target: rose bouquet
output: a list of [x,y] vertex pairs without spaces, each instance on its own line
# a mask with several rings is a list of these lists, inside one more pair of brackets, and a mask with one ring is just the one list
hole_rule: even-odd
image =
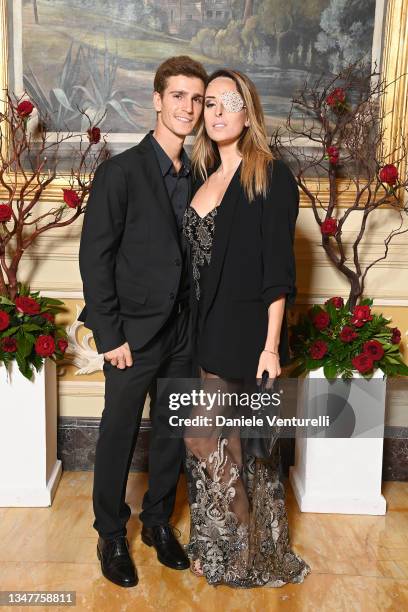
[[33,366],[38,372],[41,367],[45,357],[49,357],[55,361],[63,356],[68,346],[65,329],[55,323],[55,315],[60,311],[63,304],[60,300],[47,297],[40,297],[38,292],[30,292],[28,287],[19,284],[18,293],[14,301],[0,295],[0,363],[3,362],[6,366],[15,359],[22,374],[30,380],[33,374]]
[[308,371],[323,367],[325,377],[330,379],[340,376],[345,379],[352,377],[355,370],[368,379],[378,367],[387,375],[408,375],[408,366],[404,363],[399,348],[402,334],[397,327],[389,328],[387,319],[381,314],[371,312],[372,300],[367,298],[350,311],[349,302],[345,304],[342,297],[333,297],[325,302],[324,306],[314,305],[307,313],[300,316],[298,323],[291,328],[290,344],[296,360],[296,366],[290,375],[297,376]]

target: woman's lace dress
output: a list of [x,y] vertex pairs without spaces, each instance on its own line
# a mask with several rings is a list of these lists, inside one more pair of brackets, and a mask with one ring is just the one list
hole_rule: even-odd
[[[290,547],[284,489],[279,476],[279,441],[274,445],[270,460],[263,461],[245,453],[245,444],[238,429],[214,427],[209,431],[207,427],[201,438],[197,427],[185,430],[186,456],[186,468],[191,518],[190,540],[186,551],[192,560],[199,560],[204,575],[210,585],[225,584],[235,587],[281,586],[287,583],[300,583],[310,571],[308,564],[292,551]],[[200,302],[205,291],[206,280],[210,274],[211,250],[217,214],[222,214],[222,207],[213,209],[202,219],[192,207],[186,210],[184,221],[184,233],[191,246],[195,297]],[[227,392],[233,392],[239,390],[239,381],[227,381],[213,376],[202,381],[204,389],[220,389]],[[211,412],[233,417],[235,408],[230,406],[216,406]],[[191,417],[208,414],[205,405],[192,409]]]

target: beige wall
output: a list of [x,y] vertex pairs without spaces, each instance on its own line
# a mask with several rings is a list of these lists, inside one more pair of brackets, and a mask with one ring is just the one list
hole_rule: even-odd
[[[40,289],[45,293],[64,300],[66,311],[58,317],[60,322],[69,327],[76,319],[77,309],[83,307],[82,286],[78,264],[79,239],[82,221],[80,220],[73,226],[41,237],[34,249],[26,255],[23,261],[23,274],[30,281],[33,289]],[[298,299],[291,316],[296,316],[296,312],[306,309],[312,303],[321,301],[332,295],[342,295],[347,298],[347,285],[328,260],[320,244],[320,236],[310,208],[301,207],[297,225],[296,248],[298,279]],[[379,263],[369,274],[366,295],[375,298],[375,310],[392,319],[392,325],[401,328],[405,360],[408,361],[408,234],[397,238],[390,248],[388,259]],[[103,372],[77,376],[77,368],[71,365],[63,365],[59,375],[59,396],[60,416],[100,416],[103,406]],[[395,214],[392,210],[382,210],[376,212],[372,217],[366,233],[367,237],[362,247],[362,264],[382,255],[384,248],[383,241],[393,223]],[[408,425],[408,408],[402,399],[394,402],[388,409],[387,423],[397,425]],[[353,213],[343,235],[350,241],[355,234],[360,213]],[[76,332],[76,340],[80,344],[89,331],[82,326]],[[91,338],[90,347],[95,348]],[[145,415],[149,414],[146,407]]]

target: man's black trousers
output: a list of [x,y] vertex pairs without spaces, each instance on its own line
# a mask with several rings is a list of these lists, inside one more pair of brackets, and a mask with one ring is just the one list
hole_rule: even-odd
[[158,378],[189,378],[191,374],[191,339],[189,310],[185,309],[178,314],[174,312],[159,333],[142,349],[132,350],[133,365],[122,370],[104,360],[105,385],[105,404],[101,420],[95,458],[93,500],[95,518],[94,527],[102,537],[108,538],[126,534],[126,525],[132,511],[125,501],[126,488],[129,470],[136,442],[146,396],[149,391],[151,399],[150,417],[152,426],[149,449],[149,481],[148,490],[144,496],[140,518],[147,527],[167,523],[174,508],[176,488],[184,455],[184,444],[182,438],[169,437],[169,411],[168,400],[157,397],[156,382]]

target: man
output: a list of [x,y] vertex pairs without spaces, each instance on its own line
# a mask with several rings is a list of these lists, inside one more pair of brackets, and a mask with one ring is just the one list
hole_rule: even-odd
[[80,246],[79,260],[84,289],[85,307],[79,318],[92,331],[98,352],[104,354],[105,404],[101,420],[95,458],[93,501],[95,516],[94,528],[99,532],[97,552],[103,575],[113,582],[125,587],[135,586],[138,581],[136,568],[129,554],[126,525],[132,511],[125,501],[126,485],[147,391],[151,399],[151,430],[149,453],[149,486],[143,500],[141,519],[143,523],[142,539],[147,545],[156,547],[159,562],[174,569],[187,569],[189,562],[169,523],[175,500],[176,488],[184,451],[183,440],[166,437],[166,421],[168,406],[157,397],[156,382],[158,378],[188,378],[191,374],[191,345],[188,304],[189,293],[186,255],[182,237],[182,217],[190,197],[191,182],[189,160],[183,148],[185,137],[191,133],[201,117],[206,74],[202,65],[186,56],[169,58],[159,67],[155,76],[153,101],[157,116],[156,127],[139,144],[102,163],[96,171],[85,215]]

